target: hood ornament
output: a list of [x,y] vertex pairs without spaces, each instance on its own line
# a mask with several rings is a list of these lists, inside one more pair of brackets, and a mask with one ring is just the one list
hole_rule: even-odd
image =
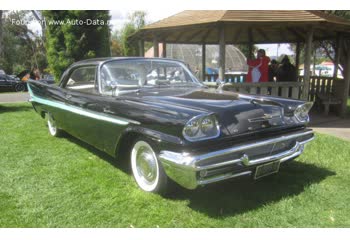
[[218,91],[222,92],[223,90],[224,84],[225,86],[225,81],[222,80],[218,78],[216,81],[216,83],[218,87],[217,86],[217,91]]

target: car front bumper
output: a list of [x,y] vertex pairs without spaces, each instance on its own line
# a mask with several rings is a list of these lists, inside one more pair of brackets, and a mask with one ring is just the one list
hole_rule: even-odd
[[303,152],[305,144],[313,140],[314,136],[313,131],[309,129],[304,130],[257,141],[253,141],[223,149],[197,155],[193,154],[168,151],[160,151],[159,158],[164,168],[166,173],[169,177],[180,185],[188,189],[194,189],[198,186],[246,175],[253,175],[257,166],[270,162],[278,161],[281,163],[295,158]]

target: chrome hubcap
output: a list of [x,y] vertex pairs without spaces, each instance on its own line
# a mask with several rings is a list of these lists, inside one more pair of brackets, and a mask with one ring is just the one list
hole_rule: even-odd
[[157,185],[159,172],[157,159],[155,154],[153,150],[149,144],[143,141],[138,141],[134,146],[132,150],[131,160],[133,173],[136,181],[141,188],[146,191],[151,191],[155,189]]
[[154,182],[156,175],[156,161],[153,156],[153,152],[148,149],[147,147],[143,146],[138,149],[136,157],[136,163],[138,174],[143,177],[146,181],[150,183]]

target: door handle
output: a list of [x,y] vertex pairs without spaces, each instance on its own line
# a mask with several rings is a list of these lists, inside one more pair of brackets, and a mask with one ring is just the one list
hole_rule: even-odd
[[72,95],[68,94],[66,94],[66,99],[68,99],[72,98]]

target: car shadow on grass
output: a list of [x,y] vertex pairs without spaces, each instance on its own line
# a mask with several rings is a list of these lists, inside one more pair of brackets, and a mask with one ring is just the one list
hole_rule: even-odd
[[34,108],[30,105],[16,105],[10,106],[13,104],[8,104],[4,105],[0,103],[0,114],[5,113],[11,112],[15,112],[32,111],[33,109]]
[[64,132],[62,137],[63,137],[69,141],[85,149],[99,157],[101,159],[105,161],[127,174],[130,174],[131,172],[127,161],[118,161],[113,157],[108,154],[81,140],[65,132]]
[[[244,213],[281,200],[285,198],[296,196],[303,192],[305,188],[313,184],[316,184],[337,173],[311,164],[295,161],[291,161],[282,165],[279,173],[265,177],[255,181],[250,177],[243,177],[229,180],[208,185],[204,187],[199,187],[195,190],[188,190],[176,185],[171,193],[165,196],[169,201],[188,200],[189,202],[188,207],[194,210],[205,214],[213,218],[223,218]],[[86,149],[125,173],[130,174],[129,166],[127,161],[117,161],[112,157],[88,144],[78,139],[66,134],[66,139]]]
[[335,172],[309,164],[296,161],[292,161],[281,166],[280,172],[255,181],[250,177],[245,177],[234,179],[205,186],[194,191],[178,188],[168,198],[178,200],[190,200],[189,207],[194,210],[204,213],[213,218],[219,218],[232,216],[237,214],[241,214],[284,199],[299,195],[304,189],[310,185],[318,183],[322,181],[328,177],[336,174]]

